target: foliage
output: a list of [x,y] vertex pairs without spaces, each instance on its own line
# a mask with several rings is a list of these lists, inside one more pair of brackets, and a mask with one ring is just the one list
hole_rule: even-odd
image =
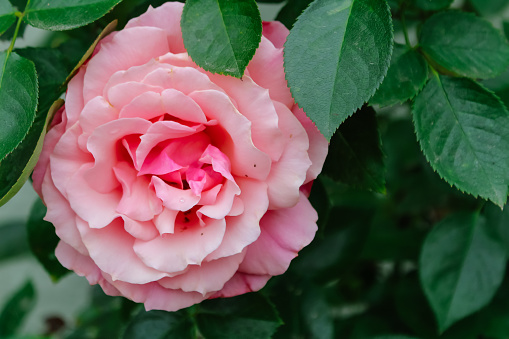
[[[263,0],[282,4],[277,18],[291,30],[284,49],[286,77],[295,100],[331,143],[323,175],[314,182],[310,198],[319,215],[319,230],[313,243],[301,251],[285,274],[272,279],[262,291],[233,298],[210,300],[179,312],[146,311],[124,298],[107,296],[94,287],[90,304],[71,325],[55,334],[56,338],[303,338],[402,339],[431,338],[464,339],[509,337],[509,273],[506,269],[509,252],[509,209],[506,205],[509,182],[509,46],[506,36],[487,20],[499,20],[507,2],[498,0],[468,0],[460,8],[450,9],[452,0]],[[118,19],[118,27],[145,11],[148,5],[159,6],[164,0],[32,0],[0,1],[0,39],[13,42],[0,56],[0,205],[6,203],[27,180],[37,160],[50,120],[61,103],[51,105],[65,92],[67,79],[75,67],[86,62],[95,39],[110,22]],[[262,25],[256,1],[187,0],[181,25],[187,50],[195,62],[208,71],[241,78],[261,39]],[[66,273],[53,256],[58,241],[50,224],[42,220],[45,208],[38,200],[31,211],[26,229],[18,222],[10,222],[0,228],[0,263],[26,253],[29,247],[54,281]],[[0,315],[0,338],[23,338],[22,323],[38,297],[29,281],[2,304]],[[54,31],[42,46],[15,49],[15,43],[27,25]],[[24,337],[43,338],[54,334],[41,333]],[[509,23],[504,22],[505,33],[509,33]],[[110,24],[101,38],[113,28]]]

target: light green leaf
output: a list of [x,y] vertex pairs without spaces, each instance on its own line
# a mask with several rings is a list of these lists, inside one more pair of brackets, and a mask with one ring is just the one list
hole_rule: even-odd
[[415,0],[415,5],[419,8],[423,10],[432,11],[440,10],[448,7],[452,4],[453,0]]
[[273,305],[266,300],[261,294],[255,293],[249,293],[237,297],[224,299],[220,298],[202,302],[199,306],[198,313],[196,319],[199,329],[205,338],[210,339],[235,339],[239,338],[248,339],[266,339],[270,338],[282,323]]
[[48,112],[43,111],[39,112],[27,135],[17,148],[4,159],[0,163],[0,207],[8,201],[17,193],[28,179],[37,162],[42,149],[47,127],[54,114],[63,104],[63,100],[60,99],[55,102]]
[[463,76],[475,78],[488,78],[496,76],[505,70],[509,65],[509,44],[503,35],[488,22],[470,13],[455,11],[449,11],[436,14],[426,21],[421,31],[420,40],[420,45],[425,53],[437,63],[448,70]]
[[129,324],[124,333],[123,339],[143,339],[147,338],[156,339],[170,339],[174,338],[185,339],[194,339],[196,330],[192,321],[189,315],[182,311],[177,312],[149,311],[142,310]]
[[32,309],[35,303],[35,291],[32,283],[29,281],[22,286],[7,302],[0,313],[0,338],[3,338],[15,335],[17,331],[21,326],[26,316]]
[[184,44],[191,58],[202,68],[213,73],[229,75],[241,78],[249,62],[253,57],[261,39],[262,31],[261,18],[255,0],[187,0],[182,15],[181,24]]
[[34,120],[37,105],[38,91],[37,75],[34,64],[30,61],[14,53],[1,52],[0,55],[0,148],[0,161],[17,147],[26,135]]
[[66,275],[69,271],[61,265],[55,256],[55,250],[60,239],[56,235],[54,225],[42,219],[46,214],[46,207],[40,199],[37,199],[32,207],[26,227],[27,229],[28,239],[32,252],[55,283],[57,281],[62,277]]
[[450,216],[438,223],[428,235],[422,248],[419,265],[420,269],[420,280],[428,300],[435,314],[441,332],[457,321],[487,305],[495,294],[504,277],[506,258],[506,252],[498,239],[492,237],[487,228],[486,219],[477,212],[462,212]]
[[389,7],[385,0],[320,0],[312,3],[297,20],[285,44],[285,63],[286,77],[295,100],[299,105],[315,123],[324,136],[329,140],[341,123],[365,103],[373,94],[382,81],[389,66],[393,41],[393,30]]
[[323,173],[333,179],[358,188],[372,190],[376,192],[385,192],[385,168],[381,148],[381,144],[375,112],[371,107],[365,106],[358,112],[346,120],[339,128],[332,138],[326,161],[323,169]]
[[100,18],[110,11],[115,6],[123,0],[120,0],[37,0],[31,0],[25,11],[25,20],[31,25],[38,28],[57,31],[68,30],[88,24]]
[[16,19],[15,10],[9,2],[4,0],[0,2],[0,35],[3,33],[14,23]]
[[416,51],[404,45],[395,44],[390,66],[386,76],[374,96],[370,99],[370,103],[382,106],[388,106],[403,102],[413,98],[422,88],[427,80],[428,70],[426,61],[422,55]]
[[423,152],[433,168],[445,180],[459,189],[473,195],[488,199],[502,207],[507,199],[509,180],[509,114],[500,100],[491,92],[472,80],[464,78],[454,78],[436,75],[428,83],[420,94],[415,99],[413,110],[415,130]]

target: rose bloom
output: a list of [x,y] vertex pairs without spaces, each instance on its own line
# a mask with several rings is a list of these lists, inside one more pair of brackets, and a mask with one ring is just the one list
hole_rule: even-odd
[[151,309],[174,311],[210,298],[229,297],[261,289],[271,276],[283,274],[300,250],[311,242],[317,229],[317,214],[307,199],[310,185],[320,171],[327,153],[328,143],[305,114],[294,102],[285,80],[283,65],[283,46],[289,31],[279,22],[264,22],[262,40],[242,79],[209,73],[198,67],[185,52],[180,26],[183,3],[167,3],[130,21],[123,30],[111,34],[98,44],[92,57],[69,83],[65,105],[57,114],[47,135],[39,162],[33,174],[34,187],[48,208],[45,219],[52,223],[60,240],[55,253],[62,265],[87,278],[90,284],[100,284],[105,293],[113,296],[122,295]]

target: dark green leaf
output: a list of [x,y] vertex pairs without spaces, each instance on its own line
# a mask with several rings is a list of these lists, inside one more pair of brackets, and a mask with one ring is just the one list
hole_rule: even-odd
[[0,226],[0,261],[10,259],[17,256],[27,253],[29,249],[26,238],[26,230],[22,221],[17,222],[13,221],[13,222],[6,223]]
[[71,1],[67,0],[32,0],[26,10],[25,20],[31,25],[38,28],[57,31],[68,30],[85,25],[98,19],[107,13],[122,0],[75,0]]
[[416,339],[418,338],[402,335],[381,335],[383,336],[378,336],[370,338],[371,339]]
[[381,192],[385,192],[385,169],[375,112],[371,107],[365,106],[358,112],[346,120],[339,128],[332,138],[327,158],[324,166],[323,173],[333,179],[355,187]]
[[472,80],[464,78],[453,78],[436,75],[428,83],[420,94],[416,97],[413,109],[416,133],[423,152],[433,168],[449,183],[466,192],[493,201],[499,206],[503,206],[507,198],[509,179],[509,158],[506,153],[509,148],[509,114],[504,106],[494,94]]
[[491,236],[487,228],[486,219],[477,212],[473,213],[462,212],[450,216],[438,223],[428,235],[422,248],[419,265],[420,269],[420,278],[423,288],[435,314],[441,332],[457,321],[487,305],[502,282],[504,275],[506,259],[506,253],[500,242]]
[[27,224],[27,229],[28,239],[32,252],[55,282],[67,274],[69,271],[61,265],[55,256],[55,249],[60,239],[57,236],[53,225],[42,218],[46,215],[46,207],[40,199],[37,199],[33,205],[30,214]]
[[508,6],[508,4],[507,0],[470,0],[470,2],[478,12],[484,16],[500,12],[501,11]]
[[498,76],[494,78],[488,79],[483,81],[482,84],[495,93],[504,103],[506,107],[509,107],[509,69]]
[[207,300],[201,303],[196,318],[199,330],[206,339],[234,339],[238,338],[249,339],[261,339],[270,338],[281,324],[281,321],[273,305],[267,301],[267,299],[258,293],[249,293],[234,298]]
[[509,39],[509,21],[503,21],[503,29],[506,39]]
[[390,66],[386,76],[375,94],[370,100],[370,104],[377,104],[381,106],[388,106],[403,102],[413,98],[422,88],[426,82],[428,73],[428,69],[426,61],[422,55],[416,51],[404,45],[395,44]]
[[152,311],[147,312],[143,310],[129,323],[123,336],[124,339],[143,339],[147,338],[154,339],[170,339],[174,338],[185,339],[194,339],[196,330],[189,314],[188,314],[183,311],[176,312]]
[[61,99],[51,107],[49,112],[45,111],[38,111],[35,120],[26,136],[19,146],[2,161],[0,163],[0,207],[4,204],[18,192],[25,183],[36,164],[42,148],[47,126],[57,109],[64,103]]
[[281,22],[289,29],[291,29],[293,25],[301,14],[309,5],[313,0],[288,0],[284,7],[281,9],[276,18],[276,20]]
[[500,240],[509,256],[509,207],[506,205],[502,211],[499,207],[489,203],[484,208],[483,214],[486,218],[487,228],[492,236]]
[[341,123],[359,108],[372,96],[384,77],[389,66],[393,40],[393,30],[389,8],[386,1],[374,0],[322,0],[313,2],[298,19],[289,35],[285,47],[285,62],[286,76],[294,98],[299,105],[315,123],[324,136],[329,140]]
[[476,78],[488,78],[496,76],[509,67],[509,44],[503,35],[488,22],[469,13],[454,11],[449,11],[436,14],[426,21],[421,31],[420,44],[425,53],[432,59],[444,68],[460,75]]
[[419,8],[423,10],[432,11],[440,10],[448,7],[452,4],[453,0],[415,0],[415,5]]
[[0,119],[0,160],[13,151],[20,143],[27,133],[34,120],[37,104],[38,90],[36,70],[32,62],[13,53],[9,55],[7,52],[0,52]]
[[7,302],[0,313],[0,337],[3,338],[14,335],[21,326],[26,316],[32,309],[35,303],[35,291],[31,282],[26,282]]
[[331,309],[328,303],[325,295],[322,290],[313,286],[308,286],[304,292],[304,294],[301,309],[301,315],[309,335],[305,338],[316,339],[334,339],[334,327]]
[[247,65],[254,55],[261,39],[262,31],[262,24],[258,8],[254,0],[187,0],[182,15],[181,24],[184,43],[187,50],[194,62],[204,69],[213,73],[229,75],[241,78]]
[[0,35],[6,31],[15,21],[16,19],[15,10],[9,2],[10,1],[3,1],[1,2],[0,3]]

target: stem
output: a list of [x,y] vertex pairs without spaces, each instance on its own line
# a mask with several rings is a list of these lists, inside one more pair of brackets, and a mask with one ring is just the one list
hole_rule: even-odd
[[17,15],[18,19],[13,37],[11,41],[11,43],[7,51],[7,57],[9,56],[12,51],[14,47],[15,42],[17,38],[18,33],[20,28],[21,23],[24,16],[24,13],[16,12],[16,17]]

